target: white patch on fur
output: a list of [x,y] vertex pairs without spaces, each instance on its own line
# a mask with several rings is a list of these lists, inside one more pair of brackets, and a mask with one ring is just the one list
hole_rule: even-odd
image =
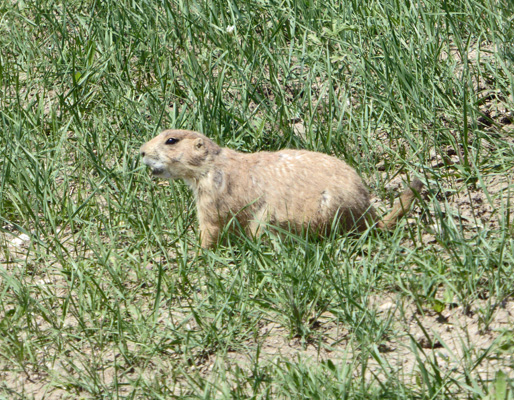
[[321,193],[320,206],[320,207],[322,210],[327,209],[330,207],[331,197],[327,190],[325,190]]
[[145,156],[143,159],[143,163],[152,169],[152,171],[160,170],[163,172],[157,176],[159,176],[163,178],[172,178],[172,176],[167,169],[164,163],[163,163],[159,160]]

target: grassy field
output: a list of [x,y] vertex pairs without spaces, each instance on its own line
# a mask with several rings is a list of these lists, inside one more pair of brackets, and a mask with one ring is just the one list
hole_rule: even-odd
[[[388,398],[447,399],[513,399],[514,393],[514,247],[511,204],[514,199],[514,5],[511,0],[416,1],[250,0],[235,1],[153,0],[3,0],[0,11],[0,399],[163,399],[167,398],[296,399]],[[382,214],[408,179],[417,176],[427,185],[414,211],[390,234],[371,230],[361,235],[339,235],[319,241],[293,236],[264,235],[260,241],[229,236],[227,244],[210,251],[200,251],[193,197],[183,182],[154,181],[139,159],[139,146],[164,128],[198,129],[222,145],[247,152],[286,148],[303,148],[333,154],[356,168],[368,185]]]

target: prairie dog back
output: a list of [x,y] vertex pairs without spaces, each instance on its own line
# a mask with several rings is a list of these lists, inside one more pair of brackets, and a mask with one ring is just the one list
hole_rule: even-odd
[[[336,219],[342,230],[365,229],[367,225],[376,222],[380,227],[391,228],[406,211],[416,196],[410,188],[402,194],[400,207],[381,221],[377,221],[376,213],[370,203],[369,194],[362,180],[355,171],[343,161],[326,154],[302,150],[284,150],[273,152],[242,153],[226,148],[222,148],[200,133],[182,130],[167,130],[140,147],[144,164],[150,167],[155,176],[174,179],[184,179],[195,193],[199,222],[201,246],[208,247],[216,243],[223,227],[234,217],[249,234],[257,235],[263,223],[295,230],[307,229],[322,234],[327,234]],[[415,181],[412,186],[417,192],[421,187],[421,182]]]

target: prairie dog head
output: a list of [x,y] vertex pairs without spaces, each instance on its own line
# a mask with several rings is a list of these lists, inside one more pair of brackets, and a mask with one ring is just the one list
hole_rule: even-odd
[[168,179],[196,179],[208,172],[212,161],[215,156],[220,153],[221,149],[218,145],[204,135],[193,131],[179,130],[165,130],[157,136],[146,143],[141,147],[140,151],[144,164],[151,168],[153,175]]

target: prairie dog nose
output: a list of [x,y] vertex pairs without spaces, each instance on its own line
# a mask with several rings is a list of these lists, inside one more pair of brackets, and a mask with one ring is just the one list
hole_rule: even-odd
[[146,143],[144,144],[140,147],[140,153],[141,157],[145,157],[146,153],[145,148]]

